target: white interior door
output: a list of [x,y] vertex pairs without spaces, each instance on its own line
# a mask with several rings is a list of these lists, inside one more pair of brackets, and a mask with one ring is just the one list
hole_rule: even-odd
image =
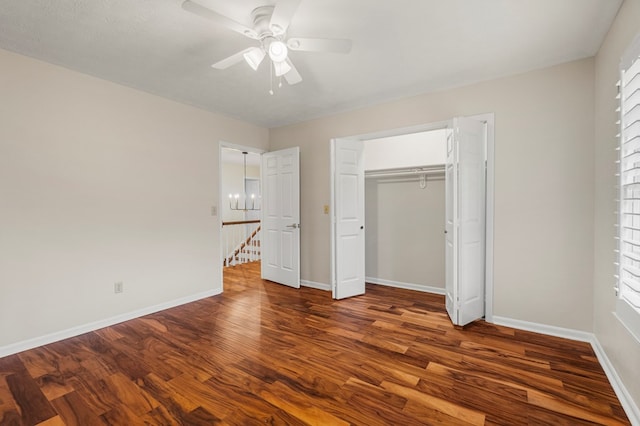
[[458,260],[455,241],[457,240],[457,233],[456,218],[454,214],[457,206],[457,169],[458,165],[455,159],[455,153],[453,132],[451,129],[447,135],[447,153],[445,169],[445,265],[446,270],[445,283],[445,295],[446,309],[453,323],[458,325],[458,310],[456,301],[458,300],[457,274]]
[[364,188],[363,144],[360,140],[334,139],[332,143],[332,159],[333,171],[332,175],[333,203],[332,226],[332,262],[333,298],[340,299],[366,293],[365,292]]
[[447,310],[454,324],[464,325],[484,316],[485,298],[485,204],[486,194],[485,141],[486,135],[485,124],[476,120],[460,117],[453,120],[452,143],[448,142],[447,171],[446,232],[446,257],[447,261],[446,280],[446,300]]
[[300,208],[299,175],[299,147],[282,150],[262,154],[262,190],[261,271],[262,278],[296,288],[300,288]]

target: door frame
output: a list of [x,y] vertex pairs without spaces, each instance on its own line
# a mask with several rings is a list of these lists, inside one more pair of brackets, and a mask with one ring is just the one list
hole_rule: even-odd
[[219,141],[218,154],[218,184],[217,219],[216,221],[218,229],[218,247],[219,253],[218,266],[220,269],[220,275],[219,275],[222,293],[224,290],[224,271],[223,262],[224,256],[223,249],[222,226],[223,219],[222,216],[222,203],[226,202],[226,198],[222,192],[223,187],[222,164],[222,153],[223,149],[233,149],[241,151],[244,151],[255,154],[262,155],[266,150],[255,147],[227,142],[222,140]]
[[[493,265],[494,255],[494,142],[495,131],[494,127],[495,119],[494,113],[474,114],[466,117],[485,122],[487,126],[486,149],[486,198],[485,203],[486,209],[485,224],[486,230],[485,253],[485,321],[493,323],[494,275]],[[371,139],[399,136],[407,134],[437,130],[450,127],[453,117],[449,120],[429,123],[351,136],[332,138],[331,147],[333,147],[335,139],[354,139],[363,141]],[[335,246],[335,187],[335,174],[334,153],[332,148],[330,155],[330,213],[331,221],[330,244],[331,288],[333,289],[336,283]]]

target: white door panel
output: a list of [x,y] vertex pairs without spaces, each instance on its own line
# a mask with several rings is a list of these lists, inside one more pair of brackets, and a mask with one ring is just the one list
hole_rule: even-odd
[[333,188],[334,199],[333,234],[334,258],[332,263],[333,267],[333,298],[340,299],[365,293],[364,235],[364,178],[363,145],[360,140],[353,140],[337,139],[332,142],[332,148],[334,169]]
[[266,153],[262,157],[263,206],[262,229],[262,265],[261,270],[262,278],[282,284],[298,288],[300,287],[300,250],[299,165],[299,147]]
[[457,230],[454,225],[455,219],[454,215],[457,189],[456,186],[457,166],[455,159],[453,132],[449,131],[447,135],[447,160],[445,168],[445,185],[446,189],[445,202],[445,258],[446,268],[445,289],[446,309],[453,323],[457,325],[458,317],[457,301],[458,297],[457,290],[457,254],[455,241],[457,234]]
[[486,194],[485,157],[485,128],[484,123],[469,118],[455,118],[453,122],[453,131],[448,142],[446,197],[446,228],[447,234],[446,245],[447,273],[446,282],[446,300],[447,310],[454,324],[464,325],[484,316],[485,298],[485,205]]
[[486,180],[485,171],[485,125],[477,120],[462,118],[455,118],[454,123],[454,135],[458,144],[458,164],[459,175],[458,190],[459,232],[458,239],[460,250],[458,288],[459,286],[459,325],[464,325],[484,316],[485,272],[485,184]]

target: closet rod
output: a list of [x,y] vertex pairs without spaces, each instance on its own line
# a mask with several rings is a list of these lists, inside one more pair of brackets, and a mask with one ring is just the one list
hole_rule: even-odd
[[365,171],[365,177],[392,177],[399,176],[422,175],[430,175],[443,174],[445,171],[445,165],[440,165],[438,166],[432,166],[412,167],[391,169],[377,170]]

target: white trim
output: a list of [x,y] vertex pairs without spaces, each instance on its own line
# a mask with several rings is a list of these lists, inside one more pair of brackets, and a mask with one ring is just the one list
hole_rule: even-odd
[[366,277],[365,279],[367,283],[386,286],[391,287],[404,289],[417,291],[441,295],[445,295],[446,291],[444,288],[437,287],[420,284],[412,283],[401,282],[377,278],[371,277]]
[[210,290],[159,304],[140,309],[108,318],[92,322],[56,332],[0,347],[0,358],[20,352],[76,336],[137,318],[157,312],[209,297],[217,295],[222,292],[222,288]]
[[640,317],[637,312],[624,300],[618,297],[616,304],[616,309],[613,313],[614,317],[618,320],[637,343],[640,343]]
[[[448,127],[450,120],[441,121],[399,128],[395,128],[386,130],[378,131],[370,133],[338,137],[340,139],[355,139],[363,141],[373,139],[385,138],[399,136],[416,133],[428,132],[428,131],[444,129]],[[475,118],[474,116],[469,118]]]
[[600,343],[594,334],[590,343],[612,387],[632,425],[640,425],[640,408],[637,406],[632,397],[624,385],[621,379]]
[[579,341],[586,342],[591,342],[593,338],[593,333],[571,329],[536,323],[520,320],[497,316],[493,316],[493,323],[497,325],[505,326],[527,331]]
[[329,284],[305,280],[300,280],[300,284],[305,287],[312,288],[325,291],[331,291],[331,285]]
[[472,116],[470,118],[486,122],[487,127],[486,144],[486,161],[487,173],[486,177],[485,222],[485,321],[491,323],[495,320],[493,318],[494,284],[494,216],[495,182],[494,178],[495,174],[494,151],[495,141],[495,113],[486,113]]
[[336,241],[335,237],[336,225],[335,214],[334,214],[336,206],[335,193],[335,151],[336,139],[330,139],[330,212],[330,289],[332,292],[332,298],[336,299],[337,284],[335,251],[336,253]]

